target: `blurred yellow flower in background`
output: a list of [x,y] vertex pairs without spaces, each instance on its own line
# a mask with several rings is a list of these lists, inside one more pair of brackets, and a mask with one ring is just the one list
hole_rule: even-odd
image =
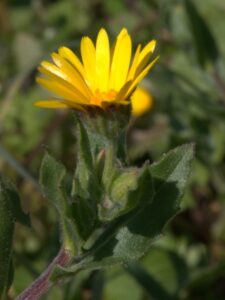
[[[132,59],[132,43],[131,38],[126,29],[124,27],[118,35],[113,47],[110,48],[109,38],[104,28],[99,31],[95,46],[89,37],[83,37],[80,44],[81,56],[81,61],[73,51],[66,47],[59,48],[58,53],[53,53],[52,56],[53,63],[43,61],[38,69],[45,77],[37,77],[37,82],[50,91],[60,97],[36,102],[34,105],[49,108],[74,108],[80,110],[85,110],[90,106],[95,106],[103,108],[113,104],[120,105],[126,105],[130,103],[130,98],[140,81],[144,78],[155,63],[158,57],[151,61],[150,58],[155,48],[156,43],[153,39],[142,49],[139,43]],[[135,111],[141,110],[141,103],[135,105]],[[146,107],[146,98],[142,96],[143,100],[143,108]]]
[[138,87],[133,94],[132,93],[131,99],[132,115],[136,117],[143,115],[143,114],[151,109],[153,104],[153,100],[152,96],[148,90],[146,88]]

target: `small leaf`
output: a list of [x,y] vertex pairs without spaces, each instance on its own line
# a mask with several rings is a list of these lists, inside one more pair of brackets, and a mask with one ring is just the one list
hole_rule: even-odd
[[91,145],[87,131],[80,119],[76,119],[78,120],[77,124],[78,146],[77,164],[76,168],[74,181],[73,186],[72,196],[77,195],[83,198],[87,198],[94,197],[97,192],[98,195],[98,183],[94,168],[94,154],[91,148]]
[[202,16],[201,16],[193,2],[190,0],[185,0],[185,6],[188,17],[190,21],[190,24],[193,36],[195,43],[197,53],[199,62],[202,67],[204,67],[208,61],[209,61],[214,64],[218,58],[219,56],[219,50],[215,39],[208,25]]
[[68,202],[67,204],[65,191],[63,187],[63,180],[65,179],[66,171],[64,166],[56,161],[50,154],[46,152],[44,157],[42,161],[40,173],[40,183],[43,190],[44,196],[51,202],[58,212],[60,214],[66,213]]
[[76,220],[77,227],[80,235],[85,240],[88,238],[95,228],[95,224],[97,219],[97,203],[100,199],[100,193],[101,191],[99,183],[98,177],[95,171],[95,157],[93,151],[92,153],[91,145],[87,131],[83,124],[81,120],[78,119],[77,130],[78,128],[78,149],[77,164],[74,178],[73,182],[72,195],[72,204],[71,217]]
[[75,225],[71,219],[67,215],[68,210],[69,212],[69,207],[68,194],[65,187],[66,185],[65,181],[66,171],[65,167],[61,164],[56,161],[53,157],[46,153],[44,157],[41,165],[40,176],[40,184],[42,188],[44,195],[56,209],[60,219],[60,223],[62,232],[63,240],[66,246],[71,248],[71,250],[76,251],[76,245],[78,241],[77,233],[76,232]]
[[112,181],[111,185],[108,191],[104,196],[102,204],[99,208],[99,216],[100,220],[107,221],[113,220],[123,214],[127,213],[135,207],[141,199],[141,195],[138,196],[135,191],[139,190],[138,182],[139,185],[144,172],[146,171],[145,166],[139,169],[137,168],[130,168],[118,169],[116,170],[118,174]]
[[71,203],[71,205],[69,215],[71,219],[75,220],[79,234],[82,238],[85,242],[86,241],[95,228],[95,225],[97,218],[95,210],[93,210],[93,204],[90,204],[91,199],[89,200],[84,199],[78,196],[73,198],[73,203]]

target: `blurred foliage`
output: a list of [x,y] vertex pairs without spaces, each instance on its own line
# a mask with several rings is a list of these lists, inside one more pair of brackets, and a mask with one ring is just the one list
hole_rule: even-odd
[[46,148],[58,159],[67,165],[68,171],[73,170],[76,147],[74,120],[69,112],[45,110],[33,107],[32,103],[46,95],[35,83],[36,67],[41,60],[49,57],[50,53],[62,45],[66,45],[78,52],[80,38],[84,35],[95,36],[101,26],[106,27],[113,38],[123,26],[128,28],[136,45],[140,42],[145,43],[154,37],[158,42],[157,50],[160,55],[160,61],[143,84],[152,93],[154,100],[153,109],[142,117],[132,120],[129,135],[129,157],[136,165],[142,165],[145,160],[155,161],[165,152],[181,143],[196,142],[196,158],[190,182],[183,201],[183,212],[177,216],[166,230],[166,235],[142,261],[140,265],[113,268],[103,272],[87,272],[79,274],[73,281],[60,288],[56,287],[50,295],[42,299],[105,299],[109,300],[122,299],[140,300],[149,299],[196,299],[221,300],[225,298],[225,129],[225,28],[224,23],[225,3],[220,0],[153,0],[107,0],[1,0],[0,6],[0,172],[10,176],[22,193],[24,211],[31,214],[32,228],[17,225],[14,243],[14,262],[15,274],[14,282],[10,290],[10,299],[23,290],[45,267],[58,250],[58,232],[55,213],[48,206],[42,198],[36,183],[40,161]]

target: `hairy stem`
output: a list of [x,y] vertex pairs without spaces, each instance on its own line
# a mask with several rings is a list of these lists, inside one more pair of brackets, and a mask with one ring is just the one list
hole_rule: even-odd
[[16,299],[17,300],[35,300],[40,299],[40,297],[46,293],[46,292],[55,284],[49,280],[51,273],[55,266],[59,265],[60,266],[66,266],[69,262],[71,258],[71,257],[68,251],[64,249],[61,249],[58,254],[52,262],[42,274],[32,283],[30,287],[29,287],[19,295]]

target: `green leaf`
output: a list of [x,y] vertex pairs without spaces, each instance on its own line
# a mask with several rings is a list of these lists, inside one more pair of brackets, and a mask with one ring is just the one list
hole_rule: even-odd
[[10,190],[8,181],[7,181],[0,177],[0,299],[6,299],[7,291],[11,283],[10,276],[11,278],[10,271],[12,268],[12,245],[14,229],[15,218],[14,213],[12,206],[13,199],[11,199],[11,195],[15,192]]
[[73,182],[72,195],[72,206],[71,217],[75,219],[78,227],[79,233],[85,241],[88,238],[95,228],[95,224],[97,219],[97,203],[100,198],[100,193],[101,191],[99,183],[99,179],[95,170],[95,152],[91,149],[91,145],[87,131],[80,119],[78,119],[77,129],[78,131],[78,147],[77,164],[74,178]]
[[78,243],[78,237],[76,231],[75,225],[71,219],[69,218],[67,214],[69,210],[69,206],[68,193],[66,187],[66,171],[65,167],[54,159],[50,154],[46,153],[42,161],[40,173],[40,184],[42,188],[43,194],[50,202],[55,208],[59,216],[59,218],[63,240],[67,248],[69,248],[75,252],[76,252],[76,248]]
[[78,195],[82,197],[90,197],[90,185],[92,177],[94,177],[93,174],[94,164],[89,139],[86,131],[85,128],[82,123],[79,119],[77,119],[78,121],[77,125],[78,147],[77,154],[78,152],[77,159],[77,163],[73,188],[72,195]]
[[[139,205],[130,213],[117,220],[118,226],[113,225],[114,229],[111,234],[107,242],[106,241],[108,233],[106,231],[104,238],[104,242],[100,240],[96,244],[97,248],[93,256],[93,261],[101,261],[107,259],[124,260],[122,261],[136,259],[144,255],[149,249],[152,244],[160,235],[165,225],[178,211],[180,207],[180,199],[183,193],[190,170],[190,164],[193,158],[193,145],[189,144],[177,148],[171,151],[160,160],[149,168],[150,173],[144,173],[143,177],[139,179],[138,185],[139,189],[142,193],[142,201],[139,201]],[[152,200],[153,192],[151,178],[153,178],[153,182],[155,189],[155,194]],[[124,225],[120,224],[121,220]]]
[[[111,222],[107,230],[101,235],[97,241],[89,251],[82,257],[75,258],[75,262],[77,259],[77,263],[69,267],[65,268],[59,267],[61,266],[56,267],[52,275],[52,280],[56,281],[63,278],[72,276],[78,272],[84,269],[93,270],[101,268],[105,266],[112,265],[118,262],[123,261],[118,257],[112,257],[100,260],[96,257],[101,256],[101,248],[103,247],[104,252],[109,250],[105,250],[104,246],[109,247],[110,257],[113,249],[111,251],[111,243],[114,247],[114,236],[119,228],[132,216],[132,212],[131,214],[126,214],[122,216]],[[144,202],[143,204],[149,200],[151,200],[152,194],[151,190],[149,189],[149,185],[152,188],[151,176],[147,167],[146,167],[139,177],[137,183],[138,189],[130,191],[130,201],[137,201],[142,199],[144,194],[149,193],[148,197]],[[94,258],[93,254],[97,254],[95,258]]]
[[[160,161],[145,169],[138,181],[138,189],[134,191],[132,197],[139,195],[141,196],[138,205],[130,212],[118,218],[110,223],[108,227],[91,248],[87,252],[83,258],[81,257],[78,263],[68,268],[57,268],[58,276],[64,277],[69,276],[83,269],[96,269],[119,263],[125,263],[140,258],[150,249],[153,244],[160,236],[165,226],[168,222],[180,210],[180,200],[183,193],[189,175],[191,163],[193,158],[193,144],[188,144],[177,148],[164,155]],[[155,190],[153,189],[153,183]]]
[[[135,234],[136,228],[139,232],[139,226],[140,216],[142,219],[142,214],[148,207],[149,203],[151,203],[154,191],[152,184],[152,179],[150,173],[147,168],[146,168],[139,178],[137,184],[138,188],[130,192],[128,201],[132,201],[134,199],[138,197],[139,203],[131,212],[120,217],[110,224],[109,227],[96,243],[90,251],[95,252],[93,257],[94,261],[101,261],[109,258],[113,261],[119,261],[135,259],[141,256],[145,250],[146,240],[145,236],[138,233],[137,231],[137,235]],[[135,237],[137,239],[135,242]],[[144,224],[145,226],[148,224]]]
[[79,234],[84,242],[85,242],[94,230],[97,219],[96,213],[91,203],[91,199],[87,201],[81,197],[77,196],[78,197],[73,198],[73,203],[71,203],[70,211],[69,215],[71,219],[75,220]]
[[192,32],[195,43],[198,59],[201,66],[203,67],[205,66],[207,62],[215,63],[219,56],[219,50],[215,39],[208,25],[202,16],[201,16],[193,2],[190,0],[185,0],[185,6],[187,14],[189,19]]
[[65,179],[66,171],[64,166],[56,161],[50,154],[46,152],[42,161],[40,173],[40,182],[43,192],[44,196],[49,200],[56,209],[60,215],[64,214],[66,213],[68,202],[67,204],[65,189],[64,191],[63,184],[63,180]]
[[[178,147],[170,151],[166,154],[164,154],[163,158],[159,162],[153,163],[150,167],[150,171],[154,179],[154,185],[157,192],[156,197],[164,193],[169,188],[171,184],[175,184],[178,192],[173,194],[170,198],[174,198],[172,196],[176,196],[181,197],[183,193],[190,170],[190,164],[192,163],[194,152],[194,144],[190,143],[191,144],[186,144]],[[164,195],[167,197],[169,195]],[[163,194],[162,197],[163,200]]]

